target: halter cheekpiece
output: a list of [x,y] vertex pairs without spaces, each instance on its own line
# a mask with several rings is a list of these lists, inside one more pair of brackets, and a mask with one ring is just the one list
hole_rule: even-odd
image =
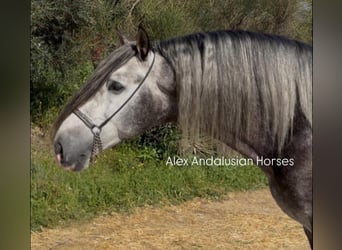
[[93,141],[91,153],[90,160],[93,160],[95,156],[103,150],[102,142],[100,136],[102,129],[121,109],[125,106],[136,93],[140,88],[148,76],[154,64],[155,58],[155,53],[153,53],[153,57],[152,62],[146,74],[137,87],[127,99],[115,112],[99,125],[94,124],[89,117],[82,112],[78,109],[74,110],[73,113],[90,129],[93,135]]

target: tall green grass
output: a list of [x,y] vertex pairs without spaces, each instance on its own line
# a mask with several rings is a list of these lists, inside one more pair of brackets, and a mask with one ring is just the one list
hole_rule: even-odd
[[266,186],[266,178],[256,166],[232,167],[227,166],[223,167],[184,166],[180,167],[166,165],[164,160],[158,160],[156,149],[148,147],[140,148],[127,143],[106,152],[99,157],[96,163],[86,170],[78,173],[65,171],[56,166],[52,155],[46,152],[32,150],[31,178],[31,228],[36,231],[43,227],[52,227],[65,224],[77,220],[86,220],[98,215],[114,212],[130,212],[133,208],[146,205],[176,204],[197,197],[205,197],[213,199],[218,199],[229,191],[254,189]]

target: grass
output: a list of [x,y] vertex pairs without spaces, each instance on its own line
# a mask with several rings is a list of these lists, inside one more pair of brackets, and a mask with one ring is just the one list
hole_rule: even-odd
[[40,150],[32,150],[31,177],[31,227],[34,232],[44,227],[53,227],[66,224],[76,220],[86,220],[98,215],[114,212],[129,212],[136,207],[147,205],[177,204],[196,197],[206,197],[212,199],[218,199],[229,191],[254,189],[266,186],[266,179],[260,170],[255,166],[233,167],[226,166],[214,167],[195,166],[187,167],[165,166],[166,159],[158,160],[155,149],[147,147],[141,148],[132,146],[132,144],[126,143],[104,153],[99,157],[96,163],[86,170],[78,173],[65,171],[57,167],[52,155]]

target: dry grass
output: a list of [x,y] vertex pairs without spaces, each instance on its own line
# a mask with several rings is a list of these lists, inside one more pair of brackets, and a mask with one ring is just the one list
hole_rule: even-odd
[[85,223],[66,228],[46,229],[39,233],[32,233],[31,249],[278,249],[310,249],[301,226],[289,218],[278,208],[267,189],[254,191],[231,193],[221,202],[211,201],[204,199],[196,199],[177,206],[168,206],[160,208],[149,207],[137,208],[133,214],[113,214],[112,216],[100,217],[89,223]]

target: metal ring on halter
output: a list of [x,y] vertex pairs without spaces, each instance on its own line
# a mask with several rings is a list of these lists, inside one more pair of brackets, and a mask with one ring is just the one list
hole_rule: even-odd
[[101,131],[104,126],[125,106],[140,88],[148,76],[151,71],[155,61],[155,53],[151,52],[153,53],[153,57],[152,62],[147,72],[142,80],[137,87],[128,98],[115,112],[99,125],[98,126],[91,121],[88,116],[87,116],[82,112],[78,109],[76,109],[72,112],[91,130],[91,131],[94,137],[93,139],[93,143],[90,158],[90,160],[93,160],[95,156],[103,150],[102,143],[100,136]]
[[101,130],[101,128],[95,125],[96,126],[93,126],[91,130],[93,134],[100,134]]

